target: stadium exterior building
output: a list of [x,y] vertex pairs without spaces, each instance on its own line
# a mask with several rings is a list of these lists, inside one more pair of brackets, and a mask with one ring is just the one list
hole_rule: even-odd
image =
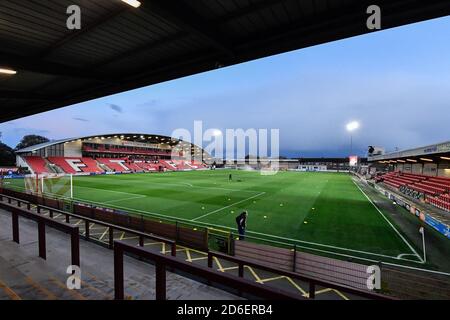
[[99,174],[109,172],[144,172],[173,170],[171,171],[183,170],[202,169],[206,167],[205,162],[211,159],[210,155],[201,148],[191,143],[163,135],[134,133],[116,133],[118,134],[96,135],[64,139],[47,142],[21,149],[16,151],[16,166],[26,168],[32,173],[42,174],[49,173],[87,174]]
[[369,156],[368,160],[371,165],[373,172],[382,168],[386,171],[398,171],[411,174],[450,178],[450,141],[445,142],[401,151],[400,151],[379,155]]
[[384,154],[369,155],[370,174],[368,178],[372,179],[375,188],[395,203],[403,207],[424,222],[448,238],[450,237],[450,141],[401,151]]

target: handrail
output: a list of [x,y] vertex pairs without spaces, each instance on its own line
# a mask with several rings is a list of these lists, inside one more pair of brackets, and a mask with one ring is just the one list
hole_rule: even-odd
[[[109,246],[112,250],[113,242],[113,237],[112,237],[114,230],[117,230],[130,233],[135,235],[139,237],[139,245],[144,247],[144,239],[150,239],[155,241],[164,243],[171,247],[171,256],[176,256],[176,241],[167,238],[152,234],[147,233],[110,223],[85,216],[73,213],[50,207],[42,205],[36,205],[36,209],[38,214],[40,213],[41,209],[48,210],[50,218],[53,218],[53,213],[58,213],[66,216],[66,223],[69,223],[70,221],[69,217],[84,220],[87,226],[89,223],[93,223],[97,224],[102,225],[109,228]],[[30,210],[31,202],[7,195],[5,195],[0,193],[0,203],[3,199],[3,197],[7,198],[9,204],[13,200],[17,201],[19,208],[22,203],[27,205],[28,210]],[[90,239],[89,232],[89,228],[86,228],[86,233],[84,237],[89,240]]]
[[[50,211],[48,212],[51,218],[54,212],[61,214],[66,215],[66,223],[68,216],[79,219],[84,220],[89,223],[93,223],[104,226],[110,228],[110,234],[112,234],[113,230],[117,230],[133,234],[139,236],[139,245],[144,247],[144,240],[145,238],[153,240],[159,242],[163,242],[171,247],[171,252],[172,256],[176,256],[176,241],[152,234],[147,233],[114,224],[81,215],[64,211],[50,207],[41,205],[38,205],[37,208],[38,212],[42,209]],[[89,239],[89,231],[86,232],[85,238]],[[110,248],[112,248],[113,242],[110,236]],[[90,230],[87,227],[86,230]]]
[[[295,272],[286,271],[263,265],[253,261],[236,257],[213,251],[208,251],[208,267],[212,269],[212,263],[213,257],[218,257],[238,264],[238,273],[240,278],[243,278],[244,274],[244,265],[251,266],[266,271],[275,273],[304,281],[309,283],[309,299],[315,299],[315,289],[317,285],[329,288],[340,290],[360,296],[372,299],[387,300],[391,300],[395,298],[376,293],[354,288],[348,286],[311,277],[301,275]],[[48,210],[51,218],[54,212],[66,215],[66,222],[68,216],[78,218],[86,221],[87,230],[89,230],[88,223],[94,223],[108,227],[110,235],[109,240],[109,247],[112,249],[117,242],[112,238],[114,228],[115,229],[134,234],[139,236],[139,243],[140,247],[143,247],[143,238],[147,238],[166,243],[171,246],[171,255],[176,256],[176,242],[162,237],[134,230],[105,222],[88,217],[76,214],[45,206],[39,205],[37,207],[38,213],[42,209]],[[0,200],[2,196],[16,200],[29,205],[29,202],[5,195],[0,195]],[[89,234],[87,231],[86,236],[89,240]]]
[[20,244],[19,235],[19,216],[38,222],[38,237],[39,257],[45,260],[46,258],[46,241],[45,226],[48,226],[60,231],[70,234],[71,238],[71,261],[72,265],[80,266],[79,234],[79,228],[65,223],[56,221],[33,212],[28,209],[21,208],[17,206],[8,203],[0,202],[0,208],[12,213],[12,225],[13,241]]
[[0,201],[3,201],[3,197],[6,197],[8,199],[8,203],[11,204],[11,200],[15,200],[18,204],[18,208],[19,206],[20,208],[22,203],[27,205],[27,209],[30,210],[31,204],[30,202],[25,200],[10,196],[6,195],[0,193]]
[[336,283],[326,281],[316,278],[308,276],[304,276],[299,273],[278,269],[252,261],[248,259],[240,258],[214,251],[208,251],[208,267],[213,268],[213,257],[215,257],[233,262],[238,264],[238,274],[240,278],[244,277],[244,266],[251,266],[266,271],[286,276],[292,278],[307,282],[309,283],[309,299],[315,299],[315,290],[317,285],[324,287],[338,290],[357,295],[364,298],[383,300],[392,300],[395,298],[384,295],[359,289]]
[[156,272],[156,300],[166,300],[166,268],[168,267],[202,278],[206,279],[211,282],[216,282],[222,285],[234,288],[238,288],[240,292],[244,292],[259,297],[267,299],[284,300],[305,300],[300,294],[294,294],[278,289],[270,287],[245,279],[221,272],[215,271],[208,268],[180,260],[173,257],[147,250],[147,249],[130,245],[121,241],[116,240],[114,243],[114,280],[115,300],[124,300],[124,278],[123,257],[124,253],[129,253],[145,259],[154,260]]

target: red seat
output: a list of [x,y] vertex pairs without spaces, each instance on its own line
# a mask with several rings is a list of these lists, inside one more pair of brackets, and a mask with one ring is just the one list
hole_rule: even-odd
[[51,163],[55,164],[61,168],[64,172],[73,174],[77,173],[85,172],[100,173],[104,171],[98,167],[96,162],[94,159],[85,157],[81,158],[75,157],[48,157],[48,159]]
[[48,173],[48,168],[47,170],[45,159],[41,157],[37,156],[25,156],[24,158],[27,163],[33,172],[38,174],[43,173]]
[[122,158],[97,158],[97,161],[107,166],[108,168],[117,172],[123,172],[130,171],[130,169],[125,165],[126,160]]

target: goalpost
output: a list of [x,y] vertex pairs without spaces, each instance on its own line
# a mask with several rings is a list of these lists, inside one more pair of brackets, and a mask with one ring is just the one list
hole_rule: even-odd
[[73,176],[65,174],[35,174],[31,175],[27,175],[24,180],[25,184],[25,188],[26,192],[39,195],[48,195],[59,198],[73,198]]

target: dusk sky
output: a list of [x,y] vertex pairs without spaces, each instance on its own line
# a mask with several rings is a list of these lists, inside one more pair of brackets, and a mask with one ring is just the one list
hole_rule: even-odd
[[202,120],[205,128],[231,129],[266,128],[280,128],[280,154],[291,157],[308,156],[348,156],[350,137],[345,128],[347,121],[358,120],[362,126],[354,135],[354,148],[360,156],[364,156],[368,145],[381,146],[392,152],[396,147],[403,149],[450,140],[450,17],[438,19],[308,48],[196,75],[111,96],[0,124],[3,142],[14,148],[24,134],[40,134],[52,139],[122,132],[155,133],[169,135],[177,128],[192,129],[194,120]]

